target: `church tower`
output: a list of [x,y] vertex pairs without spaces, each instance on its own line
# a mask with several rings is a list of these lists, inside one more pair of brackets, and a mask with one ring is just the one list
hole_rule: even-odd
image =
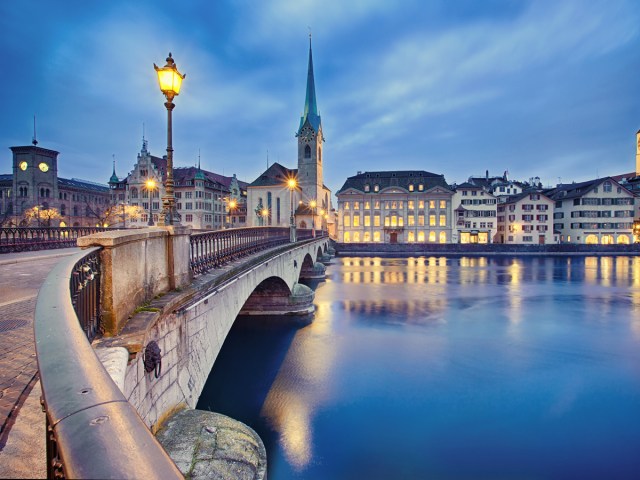
[[323,138],[321,118],[318,112],[315,89],[311,42],[311,35],[309,41],[309,52],[306,94],[304,109],[296,136],[298,140],[298,181],[302,196],[302,201],[306,203],[316,200],[318,208],[327,208],[326,202],[324,198],[322,157],[324,137]]

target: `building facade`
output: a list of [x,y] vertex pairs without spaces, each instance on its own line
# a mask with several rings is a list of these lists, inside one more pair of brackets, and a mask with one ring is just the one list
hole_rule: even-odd
[[453,191],[445,181],[444,176],[422,171],[386,171],[384,172],[364,172],[348,178],[342,188],[336,193],[338,204],[338,218],[337,241],[347,243],[371,242],[382,243],[451,243],[453,229],[452,206]]
[[556,243],[553,228],[553,221],[554,201],[547,196],[534,190],[522,192],[518,195],[507,197],[503,203],[498,204],[497,211],[498,231],[496,237],[496,243],[518,244],[543,244]]
[[[59,152],[37,146],[35,139],[32,145],[12,147],[12,174],[0,175],[0,221],[3,225],[28,226],[103,226],[103,213],[110,205],[109,186],[74,178],[68,179],[58,177],[58,158]],[[35,216],[27,217],[30,212],[36,212]],[[53,215],[54,210],[57,214]]]
[[[258,226],[289,226],[291,221],[299,228],[331,229],[332,216],[328,214],[331,210],[331,192],[323,182],[323,169],[324,165],[323,150],[324,138],[321,118],[318,112],[313,67],[312,51],[310,43],[309,52],[306,93],[304,109],[296,135],[297,141],[297,169],[289,169],[277,163],[272,165],[247,187],[247,202],[248,224]],[[295,188],[289,189],[287,183],[291,180],[295,181]]]
[[[180,223],[196,230],[206,230],[246,226],[246,183],[238,180],[235,175],[227,177],[208,171],[203,170],[199,167],[174,167],[174,190],[176,210],[180,216]],[[140,208],[140,213],[121,220],[125,227],[143,227],[148,225],[150,216],[156,224],[162,211],[162,198],[165,194],[164,184],[166,179],[167,157],[155,157],[149,152],[147,142],[143,139],[143,145],[132,170],[124,179],[119,179],[114,171],[109,182],[112,202],[124,208],[128,206]],[[153,187],[149,187],[148,180],[153,181]]]
[[607,177],[580,183],[560,184],[546,193],[553,199],[555,207],[553,216],[554,228],[559,234],[561,242],[584,244],[623,244],[634,243],[633,230],[635,195],[611,177]]
[[483,187],[470,182],[466,182],[461,185],[457,185],[452,200],[453,216],[453,224],[452,243],[493,243],[498,229],[497,220],[497,198]]

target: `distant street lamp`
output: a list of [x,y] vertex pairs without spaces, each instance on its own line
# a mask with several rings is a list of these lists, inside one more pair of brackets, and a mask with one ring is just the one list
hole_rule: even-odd
[[632,230],[635,244],[640,242],[640,220],[637,220],[633,222],[633,226]]
[[156,182],[152,179],[148,179],[145,183],[145,187],[148,193],[149,199],[149,215],[148,226],[154,226],[153,215],[153,192],[156,187]]
[[316,237],[315,226],[315,220],[317,203],[316,200],[311,200],[309,204],[312,210],[312,237]]
[[235,210],[236,210],[238,206],[238,202],[234,199],[230,199],[228,202],[228,206],[229,218],[228,218],[230,226],[234,227],[233,226],[233,214]]
[[167,142],[167,166],[165,188],[166,194],[163,198],[162,225],[168,225],[179,224],[179,220],[175,218],[176,214],[174,190],[173,169],[172,127],[172,111],[174,107],[173,98],[179,94],[182,81],[187,74],[180,74],[170,53],[166,60],[167,64],[161,68],[154,63],[154,67],[156,71],[160,88],[166,99],[165,105],[168,115]]
[[287,187],[290,192],[290,242],[296,242],[296,234],[295,229],[296,229],[294,216],[293,197],[293,191],[297,186],[297,181],[293,176],[287,180]]

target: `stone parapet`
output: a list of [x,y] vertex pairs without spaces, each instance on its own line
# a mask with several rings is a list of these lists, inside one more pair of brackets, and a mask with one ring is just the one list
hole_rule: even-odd
[[105,335],[115,335],[120,332],[130,315],[141,305],[158,295],[188,284],[191,279],[189,267],[189,237],[190,231],[189,227],[172,226],[130,230],[101,232],[78,239],[78,246],[85,248],[95,246],[102,246],[101,259],[103,279],[101,295],[102,309],[102,321]]

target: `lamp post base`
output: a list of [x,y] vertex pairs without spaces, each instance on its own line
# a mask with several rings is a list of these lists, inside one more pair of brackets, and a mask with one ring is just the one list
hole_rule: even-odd
[[293,243],[297,241],[296,225],[290,225],[290,242]]

